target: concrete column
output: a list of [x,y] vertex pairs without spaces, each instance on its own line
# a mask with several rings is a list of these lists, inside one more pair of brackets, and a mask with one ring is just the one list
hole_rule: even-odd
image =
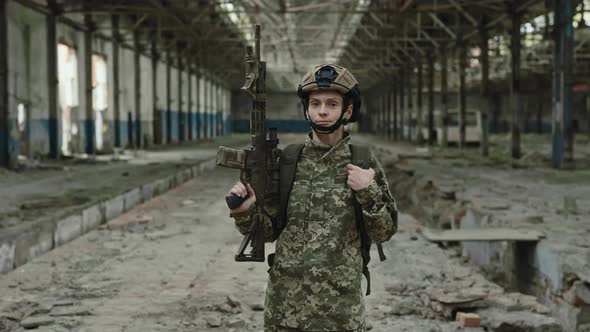
[[134,145],[138,148],[142,146],[141,114],[141,79],[140,56],[141,52],[139,38],[139,31],[135,30],[133,34],[134,42],[134,87],[135,109],[135,124],[133,127],[135,130],[135,134]]
[[86,28],[84,32],[84,48],[83,59],[85,75],[84,74],[86,99],[85,112],[86,117],[85,120],[85,152],[88,154],[95,154],[95,129],[94,116],[93,101],[92,72],[92,49],[93,25],[90,15],[84,15],[84,20]]
[[220,128],[219,118],[218,114],[219,108],[219,85],[216,81],[213,86],[213,97],[214,103],[213,101],[214,109],[213,107],[214,113],[213,115],[214,119],[214,129],[215,135],[216,137],[221,135]]
[[[49,12],[46,17],[47,35],[47,72],[48,94],[49,133],[49,156],[53,159],[58,159],[60,155],[59,138],[59,117],[57,100],[58,92],[57,49],[56,28],[55,1],[49,1],[48,4]],[[6,56],[0,55],[1,59],[6,59]],[[4,51],[6,49],[2,47]]]
[[564,68],[564,113],[565,135],[565,162],[573,162],[574,156],[574,140],[573,117],[573,97],[574,75],[573,69],[574,59],[574,40],[573,17],[575,10],[575,6],[576,2],[573,0],[566,0],[565,7],[564,48],[563,56]]
[[191,63],[188,58],[186,61],[186,68],[188,80],[188,87],[187,92],[188,90],[187,101],[187,122],[188,140],[191,141],[194,139],[193,134],[193,100],[192,96],[193,90],[192,92],[193,87],[192,80],[192,67]]
[[224,132],[223,129],[223,112],[221,100],[221,93],[222,89],[221,85],[217,84],[216,95],[216,99],[217,103],[216,104],[217,114],[216,118],[217,120],[217,124],[218,136],[222,136]]
[[213,110],[214,130],[215,136],[219,136],[220,135],[219,130],[219,119],[217,113],[219,105],[218,104],[218,94],[219,86],[216,80],[213,84]]
[[214,128],[214,108],[213,101],[214,93],[213,95],[214,89],[214,84],[212,79],[210,77],[208,86],[209,88],[209,137],[215,137],[214,134],[215,133]]
[[573,77],[572,73],[573,65],[573,29],[572,22],[574,10],[574,0],[555,0],[554,5],[554,15],[555,19],[554,32],[554,91],[554,109],[552,143],[552,159],[554,168],[561,168],[564,161],[569,163],[573,161],[573,142],[574,136],[572,122],[572,97]]
[[153,140],[154,144],[158,145],[162,144],[162,116],[160,111],[158,108],[158,92],[158,84],[157,86],[158,76],[157,74],[158,70],[158,66],[159,56],[157,53],[157,47],[155,39],[152,39],[151,43],[151,47],[152,83],[152,89],[153,111],[152,109],[153,117],[152,127],[153,129]]
[[120,99],[120,81],[119,58],[119,44],[120,40],[119,29],[119,15],[111,15],[111,22],[113,38],[112,45],[113,50],[112,57],[113,67],[112,80],[113,78],[114,103],[113,107],[114,113],[114,124],[115,146],[120,148],[122,144],[121,132]]
[[399,138],[404,141],[405,136],[404,130],[405,120],[406,107],[405,106],[405,77],[406,75],[403,69],[400,73],[400,82],[399,87],[400,91],[399,96],[399,103],[400,107],[399,111],[400,115],[399,125],[400,123]]
[[413,67],[410,67],[406,75],[406,79],[405,84],[406,88],[407,102],[408,118],[407,116],[408,131],[407,140],[410,141],[413,139],[412,135],[412,131],[415,130],[414,121],[415,115],[413,102],[412,77],[414,73],[413,71]]
[[448,52],[446,47],[444,44],[440,49],[441,73],[441,122],[442,130],[441,145],[445,147],[448,145],[448,55],[447,57]]
[[166,143],[171,143],[172,139],[172,128],[171,124],[172,120],[171,113],[171,71],[172,55],[169,49],[167,53],[166,74],[166,88],[167,92],[166,109]]
[[431,53],[428,58],[428,122],[428,143],[431,147],[434,143],[434,136],[435,132],[434,127],[434,57]]
[[488,139],[490,106],[489,95],[489,41],[488,31],[486,27],[487,20],[484,18],[481,22],[479,27],[481,56],[480,58],[482,74],[481,89],[481,95],[483,102],[481,113],[482,128],[482,134],[480,147],[482,156],[489,156],[489,137]]
[[178,52],[178,111],[178,141],[183,142],[186,138],[186,114],[182,111],[183,109],[182,104],[184,103],[184,99],[182,97],[182,74],[184,70],[184,64],[182,63],[182,59],[181,52],[180,48],[177,48]]
[[392,100],[393,88],[392,90],[393,85],[391,84],[387,84],[387,106],[386,110],[387,114],[386,124],[387,130],[387,139],[391,139],[392,133],[392,127],[391,129],[392,123]]
[[399,81],[399,77],[397,77],[395,82],[393,86],[393,130],[392,135],[394,140],[398,140],[398,120],[399,106],[398,102],[399,92],[399,85],[401,85],[401,82]]
[[544,105],[545,97],[544,92],[543,90],[539,88],[537,94],[537,102],[536,123],[536,131],[538,134],[542,134],[543,132],[542,119],[544,111]]
[[7,71],[8,67],[8,46],[7,25],[6,0],[0,0],[0,166],[10,168],[15,166],[16,159],[12,158],[9,152],[9,133],[10,129],[9,122],[8,91],[8,75]]
[[424,142],[423,129],[423,124],[422,93],[423,87],[422,66],[422,62],[420,58],[418,58],[417,65],[417,105],[417,120],[418,126],[417,137],[417,141],[420,145]]
[[465,73],[467,58],[467,53],[466,46],[462,40],[461,42],[461,37],[459,37],[458,48],[458,62],[459,84],[458,98],[459,118],[459,147],[463,149],[466,145],[466,79],[466,71]]
[[219,101],[218,97],[219,91],[219,83],[215,81],[214,86],[214,116],[215,130],[216,136],[221,136],[219,119],[218,113],[219,109]]
[[182,95],[183,88],[182,79],[184,68],[181,55],[180,48],[178,48],[178,75],[177,79],[178,83],[178,113],[179,121],[178,125],[179,135],[179,141],[185,141],[185,133],[186,127],[185,114],[183,114],[183,93]]
[[205,101],[204,107],[205,133],[205,138],[209,138],[212,137],[211,124],[211,120],[210,116],[211,110],[211,82],[209,81],[209,77],[206,73],[204,79],[204,94],[205,98],[204,103]]
[[196,119],[196,139],[199,140],[201,139],[202,131],[202,119],[201,98],[202,98],[200,92],[201,88],[201,84],[200,79],[201,81],[200,69],[197,61],[195,72],[196,78],[196,109],[195,113]]
[[206,75],[204,75],[204,80],[203,85],[204,83],[203,92],[204,97],[203,112],[203,121],[204,119],[203,128],[203,138],[208,138],[210,137],[209,130],[210,125],[209,114],[209,108],[210,96],[209,87],[210,85]]
[[381,128],[381,136],[386,137],[387,137],[387,127],[386,123],[385,118],[387,115],[387,89],[383,88],[381,88],[379,92],[380,96],[379,97],[379,103],[382,105],[379,105],[379,125]]
[[521,40],[520,29],[522,18],[522,14],[515,11],[516,1],[514,0],[512,4],[511,14],[511,20],[512,24],[511,31],[511,106],[512,110],[511,127],[511,154],[513,159],[517,159],[521,157],[520,135],[520,115],[521,111],[520,88],[520,80]]

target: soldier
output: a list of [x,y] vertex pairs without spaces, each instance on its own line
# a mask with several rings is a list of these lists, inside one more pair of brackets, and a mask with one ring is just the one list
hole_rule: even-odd
[[[382,167],[374,157],[370,159],[370,168],[366,169],[351,164],[350,134],[344,131],[344,125],[357,119],[360,111],[360,94],[357,81],[347,69],[332,64],[317,66],[304,77],[297,91],[303,105],[304,115],[313,130],[308,135],[298,160],[296,171],[286,210],[286,225],[277,239],[275,254],[269,274],[269,279],[266,294],[264,319],[265,331],[365,331],[365,311],[361,283],[363,269],[360,234],[353,205],[355,199],[360,205],[367,235],[372,241],[379,243],[388,241],[397,230],[396,208]],[[249,184],[238,183],[228,192],[243,197],[250,196],[240,207],[230,211],[239,231],[244,234],[248,232],[250,224],[250,213],[256,201],[254,192]],[[273,241],[273,218],[282,215],[275,206],[264,224],[266,241]]]

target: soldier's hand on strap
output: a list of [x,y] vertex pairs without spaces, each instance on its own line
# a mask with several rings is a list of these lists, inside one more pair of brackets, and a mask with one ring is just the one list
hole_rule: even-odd
[[375,172],[372,168],[366,169],[361,168],[352,164],[347,164],[347,168],[348,178],[347,183],[349,187],[355,191],[361,190],[369,186],[373,181],[375,176]]
[[255,203],[256,199],[255,193],[248,182],[247,187],[241,182],[237,182],[231,189],[228,194],[234,194],[240,197],[244,197],[247,195],[249,196],[248,199],[243,202],[238,208],[234,209],[230,209],[231,214],[234,214],[246,211]]

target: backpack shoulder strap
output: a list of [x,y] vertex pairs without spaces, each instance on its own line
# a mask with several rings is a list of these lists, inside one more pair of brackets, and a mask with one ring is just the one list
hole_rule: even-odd
[[371,153],[369,147],[365,145],[350,144],[352,159],[352,163],[355,165],[366,169],[370,167],[371,157]]
[[[353,200],[353,205],[355,213],[357,228],[358,229],[361,242],[361,254],[363,261],[363,268],[362,272],[367,281],[367,290],[366,295],[370,295],[370,273],[368,269],[368,264],[370,260],[370,249],[372,242],[367,233],[361,206],[357,199]],[[370,168],[371,162],[371,153],[369,147],[365,145],[350,144],[352,163],[357,166],[366,169]],[[377,243],[377,247],[381,262],[386,259],[381,243]]]
[[279,163],[280,173],[279,182],[280,202],[279,209],[280,213],[279,217],[273,224],[273,240],[276,240],[282,231],[286,227],[287,219],[287,207],[290,193],[292,189],[295,178],[299,157],[304,147],[304,144],[292,144],[285,147],[280,154]]

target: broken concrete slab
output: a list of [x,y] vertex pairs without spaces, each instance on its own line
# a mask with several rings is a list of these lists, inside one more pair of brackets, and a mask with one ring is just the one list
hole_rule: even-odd
[[472,241],[538,241],[545,237],[544,233],[536,230],[505,228],[491,228],[469,229],[438,230],[427,228],[422,228],[422,235],[428,240],[434,242],[449,242]]
[[205,320],[208,326],[214,328],[220,327],[222,324],[222,318],[221,314],[217,313],[209,313],[205,318]]
[[82,306],[57,306],[52,309],[50,313],[50,316],[54,317],[75,316],[87,316],[92,314],[92,313],[89,309]]
[[21,326],[26,329],[32,329],[45,325],[50,325],[54,323],[55,322],[55,318],[48,316],[30,316],[32,317],[28,317],[21,321]]
[[555,318],[545,315],[524,311],[516,311],[508,312],[494,308],[487,308],[483,309],[479,309],[475,312],[481,317],[481,326],[497,332],[562,332],[564,330]]

